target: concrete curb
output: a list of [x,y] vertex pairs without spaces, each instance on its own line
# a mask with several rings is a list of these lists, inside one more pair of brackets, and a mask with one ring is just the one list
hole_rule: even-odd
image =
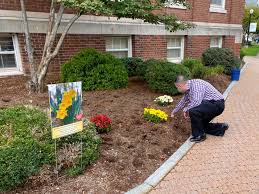
[[[193,146],[195,143],[189,141],[190,137],[189,137],[181,147],[167,160],[151,175],[144,181],[144,183],[126,192],[126,194],[144,194],[150,192],[159,182],[163,180],[163,179],[173,168],[188,152]],[[225,100],[226,100],[230,92],[236,83],[238,81],[232,81],[228,87],[223,94]],[[247,67],[249,63],[245,63],[245,64],[241,70],[241,75]]]

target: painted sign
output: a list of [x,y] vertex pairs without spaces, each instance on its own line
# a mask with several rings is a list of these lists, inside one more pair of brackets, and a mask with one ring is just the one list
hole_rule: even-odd
[[52,129],[52,138],[54,139],[59,138],[73,134],[79,132],[83,130],[83,120],[82,122],[83,113],[81,109],[82,101],[82,82],[72,82],[68,83],[54,84],[48,85],[49,97],[50,109],[50,113]]

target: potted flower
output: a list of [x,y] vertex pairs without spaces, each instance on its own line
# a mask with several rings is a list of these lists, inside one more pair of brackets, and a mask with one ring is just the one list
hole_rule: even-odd
[[171,104],[173,102],[173,98],[172,97],[167,95],[162,95],[164,96],[160,96],[155,99],[154,102],[161,106],[165,106]]
[[95,116],[91,117],[90,121],[95,124],[96,129],[98,133],[105,133],[110,131],[111,130],[111,126],[112,120],[110,118],[103,114],[98,114]]
[[164,112],[160,110],[151,108],[144,108],[144,118],[148,121],[150,121],[155,123],[166,122],[168,119],[168,115]]

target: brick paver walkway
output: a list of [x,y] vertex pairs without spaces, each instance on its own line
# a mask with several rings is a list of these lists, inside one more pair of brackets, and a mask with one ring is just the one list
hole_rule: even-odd
[[223,115],[216,119],[218,121],[226,121],[230,124],[230,128],[226,133],[224,137],[218,137],[208,136],[207,140],[201,143],[195,144],[193,148],[183,158],[177,165],[164,179],[150,194],[179,194],[183,193],[190,194],[198,193],[202,194],[225,193],[246,193],[259,194],[259,58],[251,57],[246,59],[250,64],[242,75],[241,80],[233,88],[226,102],[226,108]]

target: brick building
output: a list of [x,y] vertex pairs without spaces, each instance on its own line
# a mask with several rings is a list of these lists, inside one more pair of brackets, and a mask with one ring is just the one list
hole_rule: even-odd
[[[232,49],[238,56],[240,50],[242,35],[242,19],[245,2],[245,0],[188,0],[192,7],[189,11],[182,6],[172,6],[165,8],[168,13],[172,12],[179,16],[182,20],[193,22],[196,26],[196,28],[171,33],[165,30],[163,25],[155,25],[144,23],[139,20],[109,18],[101,16],[94,16],[84,15],[79,18],[70,30],[57,57],[52,62],[49,68],[48,76],[57,78],[60,71],[60,65],[75,53],[82,48],[95,48],[100,51],[105,51],[110,52],[119,57],[129,56],[140,57],[144,59],[155,58],[162,58],[174,62],[179,62],[185,57],[199,58],[205,49],[211,47],[227,47]],[[25,42],[22,24],[20,4],[20,0],[0,0],[0,76],[25,74],[29,73],[28,61],[25,49]],[[29,25],[36,58],[36,61],[39,62],[44,44],[47,26],[50,1],[45,0],[36,0],[32,1],[27,1],[26,7],[28,15]],[[68,13],[63,16],[63,23],[73,15]]]

